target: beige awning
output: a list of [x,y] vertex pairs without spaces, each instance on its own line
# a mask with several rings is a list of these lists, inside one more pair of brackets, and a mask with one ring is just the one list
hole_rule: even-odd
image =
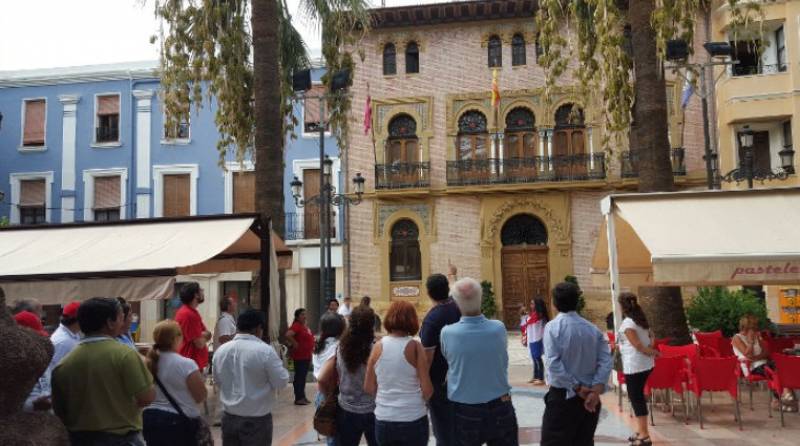
[[[612,195],[603,200],[604,211],[614,222],[620,281],[624,287],[627,282],[647,282],[669,285],[722,285],[800,283],[800,187],[742,191],[707,191],[645,194]],[[605,223],[601,229],[592,264],[592,273],[605,275],[609,269],[607,232]]]
[[[173,295],[174,275],[210,272],[257,271],[262,260],[260,226],[255,215],[238,216],[217,216],[58,225],[42,227],[11,227],[0,230],[0,283],[9,299],[34,297],[45,303],[60,303],[76,299],[97,296],[121,296],[131,300],[160,299]],[[273,234],[271,245],[280,258],[292,257],[283,242]]]

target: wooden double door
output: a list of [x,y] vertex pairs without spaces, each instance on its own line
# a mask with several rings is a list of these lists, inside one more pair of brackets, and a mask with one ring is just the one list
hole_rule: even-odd
[[520,324],[520,308],[529,309],[531,300],[539,295],[548,303],[549,283],[548,246],[528,245],[503,246],[501,255],[503,316],[504,322],[509,329],[518,329]]

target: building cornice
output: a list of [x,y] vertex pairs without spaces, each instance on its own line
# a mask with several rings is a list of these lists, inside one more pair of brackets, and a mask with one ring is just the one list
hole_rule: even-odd
[[103,81],[126,80],[158,79],[158,61],[144,61],[140,62],[53,68],[31,70],[9,71],[0,71],[0,88],[11,88],[82,83]]
[[378,29],[432,25],[447,23],[456,23],[523,18],[532,18],[538,8],[538,0],[476,0],[471,1],[454,2],[371,9],[372,21],[371,29]]

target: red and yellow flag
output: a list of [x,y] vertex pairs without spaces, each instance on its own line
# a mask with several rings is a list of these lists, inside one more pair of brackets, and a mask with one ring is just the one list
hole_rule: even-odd
[[499,107],[500,99],[501,99],[500,94],[498,79],[498,70],[493,68],[492,75],[492,97],[491,99],[492,107],[495,108]]

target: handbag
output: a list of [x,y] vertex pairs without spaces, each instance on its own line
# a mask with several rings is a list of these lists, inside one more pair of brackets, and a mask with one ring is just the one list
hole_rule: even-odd
[[614,347],[615,347],[612,353],[612,358],[613,362],[612,368],[617,372],[623,372],[623,365],[619,342],[615,342]]
[[184,420],[184,424],[186,428],[187,433],[195,439],[195,444],[199,446],[214,446],[214,443],[210,428],[207,422],[202,417],[192,418],[185,415],[179,404],[174,399],[166,389],[156,375],[154,380],[171,405]]
[[326,396],[320,405],[315,411],[313,419],[313,427],[319,434],[328,437],[334,437],[336,432],[336,418],[338,407],[339,380],[338,373],[334,366],[334,373],[336,373],[335,385],[333,392]]

